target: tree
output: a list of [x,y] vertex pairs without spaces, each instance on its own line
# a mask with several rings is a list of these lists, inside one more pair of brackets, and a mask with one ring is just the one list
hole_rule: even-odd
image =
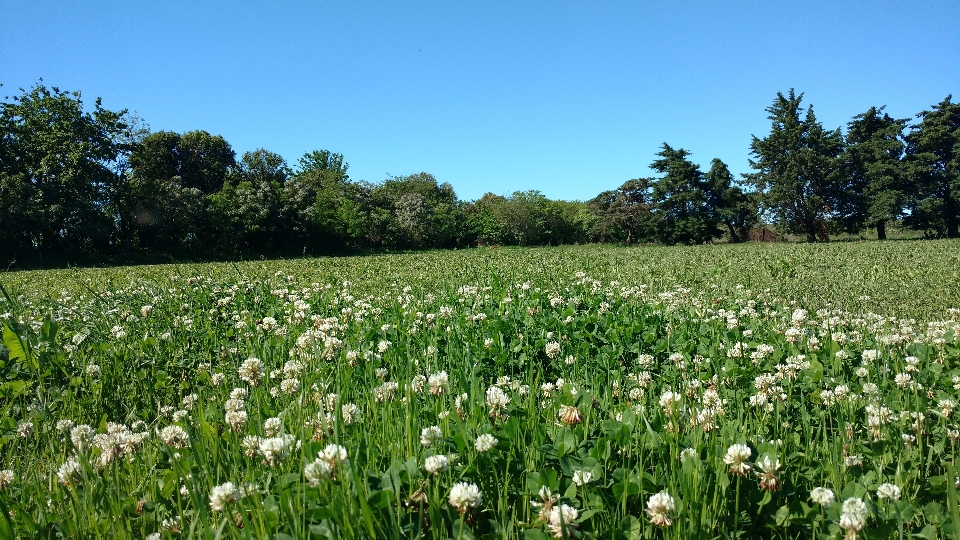
[[792,88],[787,96],[779,93],[771,106],[766,109],[772,124],[770,134],[763,139],[752,136],[750,166],[758,172],[745,175],[761,195],[763,204],[773,215],[774,220],[786,231],[805,235],[810,243],[825,238],[825,222],[843,202],[841,189],[842,167],[839,158],[843,149],[843,138],[839,128],[827,132],[816,119],[812,106],[807,108],[805,117],[801,118],[802,93],[796,96]]
[[727,228],[730,238],[730,242],[739,243],[749,240],[750,229],[759,222],[759,218],[755,198],[738,186],[725,163],[716,157],[711,163],[711,168],[704,176],[704,184],[707,197],[707,205],[713,215],[713,219]]
[[655,181],[652,177],[629,180],[615,190],[603,191],[587,203],[590,210],[597,218],[593,228],[593,237],[600,242],[622,242],[628,245],[646,241],[653,238],[655,217],[652,213],[651,187]]
[[280,220],[281,191],[289,173],[286,162],[280,155],[261,148],[244,154],[241,159],[231,170],[227,180],[220,191],[207,197],[209,204],[209,215],[212,227],[216,234],[215,248],[227,252],[250,252],[264,254],[273,250],[275,235],[284,228]]
[[705,243],[720,235],[716,220],[709,209],[705,178],[698,166],[687,159],[690,153],[683,149],[674,149],[664,142],[661,151],[655,154],[661,158],[653,162],[649,167],[665,175],[654,182],[652,193],[652,206],[659,223],[655,233],[657,239],[666,244],[687,243]]
[[905,221],[912,227],[952,238],[960,237],[960,103],[952,103],[952,95],[948,95],[945,99],[928,111],[919,112],[920,123],[911,127],[911,131],[907,136],[908,161],[917,192],[909,205],[910,215]]
[[45,86],[41,83],[0,105],[0,223],[0,239],[8,256],[33,251],[43,253],[93,252],[106,250],[113,224],[111,216],[106,212],[107,192],[116,177],[110,166],[125,148],[121,136],[126,127],[123,119],[126,111],[113,112],[105,109],[98,97],[91,112],[85,112],[80,92],[67,92]]
[[909,189],[903,159],[906,148],[902,134],[909,119],[895,119],[883,112],[884,107],[872,107],[867,111],[856,116],[848,124],[845,150],[843,156],[846,183],[843,187],[846,195],[841,198],[846,208],[837,208],[847,223],[847,231],[854,232],[860,230],[864,225],[877,228],[878,239],[886,239],[886,224],[890,221],[899,219],[903,214]]

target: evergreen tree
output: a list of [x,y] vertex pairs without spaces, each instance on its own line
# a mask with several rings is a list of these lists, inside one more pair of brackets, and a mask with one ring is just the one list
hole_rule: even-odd
[[960,103],[953,103],[949,94],[945,99],[930,110],[919,113],[920,124],[912,126],[907,138],[910,173],[916,185],[915,195],[909,205],[910,214],[906,221],[909,226],[938,235],[945,235],[950,238],[960,237]]
[[763,139],[752,137],[750,164],[757,172],[745,176],[761,195],[764,207],[771,212],[775,221],[786,231],[805,235],[808,242],[826,239],[825,221],[835,215],[835,208],[843,204],[841,156],[844,144],[840,129],[826,131],[816,119],[812,106],[807,108],[805,116],[801,118],[802,93],[796,96],[792,88],[787,96],[779,93],[771,106],[766,109],[772,124],[770,134]]
[[903,216],[909,188],[907,184],[903,159],[905,148],[903,133],[908,119],[895,119],[883,112],[884,107],[872,107],[867,111],[856,116],[848,125],[844,155],[845,181],[843,202],[845,207],[839,209],[845,220],[846,227],[851,233],[860,230],[864,225],[876,228],[879,239],[886,239],[886,224]]
[[710,170],[704,175],[707,203],[716,221],[726,227],[730,237],[730,242],[739,243],[749,240],[750,229],[759,222],[759,218],[755,198],[749,193],[744,192],[742,188],[735,183],[733,176],[724,162],[716,158],[712,160]]
[[697,244],[706,243],[721,235],[717,221],[708,205],[707,184],[698,166],[687,159],[690,153],[683,149],[675,149],[664,143],[661,151],[655,155],[662,157],[649,165],[652,169],[665,175],[654,182],[652,193],[653,211],[657,215],[658,223],[655,235],[658,240],[666,244],[688,243]]

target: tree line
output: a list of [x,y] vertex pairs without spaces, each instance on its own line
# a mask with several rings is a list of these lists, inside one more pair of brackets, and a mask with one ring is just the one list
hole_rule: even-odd
[[802,107],[803,94],[779,93],[768,109],[771,132],[750,142],[751,172],[737,179],[722,161],[714,158],[706,172],[690,159],[691,152],[664,143],[650,167],[660,176],[630,180],[587,201],[550,200],[538,191],[520,191],[504,196],[489,193],[474,201],[459,200],[451,186],[424,172],[372,182],[351,180],[343,155],[327,150],[311,150],[291,166],[280,155],[262,148],[238,155],[223,137],[200,130],[183,133],[153,131],[132,112],[106,110],[99,99],[86,109],[80,94],[45,86],[42,82],[0,103],[0,254],[4,262],[56,257],[155,254],[172,256],[237,257],[346,253],[363,250],[448,248],[481,245],[551,245],[595,242],[684,244],[749,241],[758,229],[768,226],[818,242],[834,234],[875,228],[881,240],[891,222],[922,231],[928,236],[960,237],[960,106],[950,96],[912,119],[894,119],[877,106],[857,115],[842,129],[825,130],[810,107]]

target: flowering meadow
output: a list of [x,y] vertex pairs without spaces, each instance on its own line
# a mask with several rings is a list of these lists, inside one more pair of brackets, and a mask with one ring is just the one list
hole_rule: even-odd
[[345,258],[8,273],[2,276],[0,379],[0,538],[214,539],[219,538],[527,538],[954,538],[960,525],[956,448],[960,433],[960,315],[959,242],[934,241],[805,245],[704,246],[691,248],[579,248],[489,249]]

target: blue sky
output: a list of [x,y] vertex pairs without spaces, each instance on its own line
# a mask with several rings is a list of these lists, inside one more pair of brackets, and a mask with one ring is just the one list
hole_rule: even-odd
[[867,2],[497,2],[435,1],[413,2],[27,2],[0,0],[0,95],[11,95],[43,78],[46,85],[82,91],[86,101],[101,96],[107,108],[136,110],[155,131],[203,129],[225,137],[238,153],[262,147],[280,153],[293,165],[305,151],[324,148],[344,154],[354,180],[381,181],[388,176],[426,171],[451,184],[463,200],[536,188],[551,198],[586,200],[631,178],[653,175],[648,167],[663,142],[689,150],[705,170],[714,156],[723,159],[735,173],[747,172],[750,137],[770,131],[765,111],[778,91],[800,90],[826,127],[837,127],[874,105],[885,105],[892,116],[909,117],[953,93],[960,100],[960,2],[871,1]]

